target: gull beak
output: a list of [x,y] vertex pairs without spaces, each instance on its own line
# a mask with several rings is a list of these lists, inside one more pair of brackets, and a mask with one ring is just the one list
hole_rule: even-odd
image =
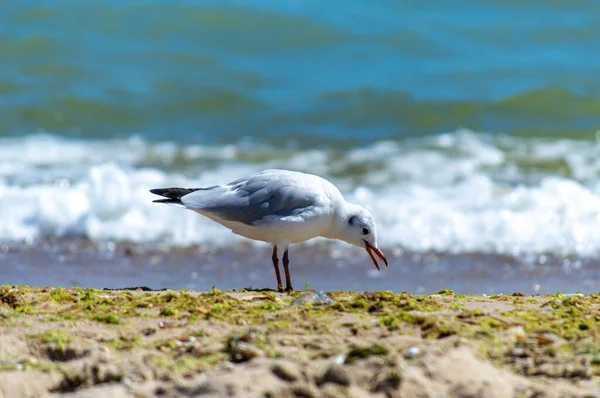
[[380,271],[380,268],[377,260],[373,253],[374,253],[384,262],[385,266],[385,268],[388,268],[388,262],[385,256],[382,251],[378,248],[373,247],[370,243],[365,240],[362,240],[365,242],[365,246],[366,250],[371,258],[376,268]]

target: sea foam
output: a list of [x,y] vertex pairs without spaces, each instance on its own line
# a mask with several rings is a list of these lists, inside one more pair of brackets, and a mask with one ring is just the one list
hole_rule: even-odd
[[45,237],[67,237],[78,236],[104,241],[161,242],[174,245],[205,243],[223,246],[244,240],[217,224],[192,212],[154,203],[148,189],[169,186],[202,186],[224,183],[253,172],[272,167],[296,169],[323,175],[338,185],[348,200],[362,204],[371,210],[377,220],[380,244],[385,248],[398,247],[413,251],[502,253],[510,255],[543,254],[594,256],[600,249],[600,163],[596,156],[600,147],[595,142],[522,140],[506,136],[490,136],[464,130],[405,142],[379,142],[367,147],[347,151],[321,150],[292,151],[283,157],[272,148],[183,146],[170,142],[152,143],[136,137],[126,140],[98,141],[73,140],[50,135],[0,139],[0,240],[34,242]]

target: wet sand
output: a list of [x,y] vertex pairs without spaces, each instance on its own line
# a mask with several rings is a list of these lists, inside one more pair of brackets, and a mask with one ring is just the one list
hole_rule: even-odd
[[[320,244],[312,245],[295,245],[291,251],[291,270],[295,289],[302,289],[306,286],[320,290],[368,291],[389,290],[396,292],[430,293],[449,288],[458,293],[490,294],[519,292],[529,294],[552,294],[558,292],[594,293],[600,291],[600,259],[559,258],[551,256],[506,256],[483,254],[410,253],[399,250],[384,250],[390,261],[390,268],[377,272],[365,251],[358,248]],[[205,291],[216,285],[219,289],[262,288],[275,288],[275,278],[270,259],[272,249],[267,245],[256,246],[241,244],[225,249],[216,249],[205,246],[181,248],[147,244],[141,245],[105,243],[63,239],[55,241],[45,241],[30,245],[0,243],[0,263],[2,267],[2,281],[6,284],[25,284],[33,286],[81,286],[99,288],[121,288],[135,286],[145,286],[155,289],[191,289]]]
[[0,397],[86,397],[90,398],[169,397],[349,397],[377,396],[382,397],[600,397],[599,295],[509,296],[458,295],[448,290],[431,295],[331,292],[332,305],[293,304],[308,292],[283,293],[239,291],[116,291],[76,288],[32,288],[25,286],[0,286]]

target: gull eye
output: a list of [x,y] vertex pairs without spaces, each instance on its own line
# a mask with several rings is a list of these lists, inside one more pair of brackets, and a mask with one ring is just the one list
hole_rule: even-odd
[[367,228],[362,228],[362,234],[365,235],[369,234],[369,229]]

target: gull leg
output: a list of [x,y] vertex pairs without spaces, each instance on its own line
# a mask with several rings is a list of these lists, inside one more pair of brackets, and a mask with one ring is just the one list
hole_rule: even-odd
[[284,272],[285,270],[286,286],[285,291],[290,292],[288,291],[293,291],[293,287],[292,287],[290,274],[289,269],[289,263],[288,250],[287,248],[284,252],[283,258]]
[[281,278],[280,271],[278,265],[279,259],[278,261],[277,250],[277,245],[274,245],[272,256],[272,259],[275,272],[277,280],[277,290],[281,292],[283,291],[283,284]]

